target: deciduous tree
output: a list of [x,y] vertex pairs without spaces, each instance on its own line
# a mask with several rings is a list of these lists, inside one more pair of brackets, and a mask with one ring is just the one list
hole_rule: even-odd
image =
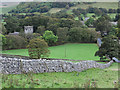
[[28,51],[30,58],[37,58],[37,59],[49,56],[50,51],[48,49],[48,44],[42,39],[37,38],[30,40],[30,41],[27,47],[28,49]]
[[49,30],[45,31],[45,33],[43,35],[44,40],[49,44],[47,45],[52,45],[58,40],[58,36],[55,36],[52,31],[47,31]]

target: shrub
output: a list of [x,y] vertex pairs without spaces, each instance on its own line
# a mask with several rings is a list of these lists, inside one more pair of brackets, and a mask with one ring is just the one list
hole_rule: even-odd
[[14,35],[6,35],[6,43],[3,47],[3,49],[16,49],[25,48],[26,46],[26,42],[24,38],[20,36]]
[[27,47],[28,49],[28,51],[30,58],[39,58],[37,59],[42,58],[49,55],[48,45],[43,39],[35,38],[31,40],[30,41]]

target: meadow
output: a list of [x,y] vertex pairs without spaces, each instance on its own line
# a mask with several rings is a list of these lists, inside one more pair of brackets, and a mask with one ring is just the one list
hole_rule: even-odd
[[[113,63],[110,67],[111,68],[103,69],[91,69],[80,72],[60,72],[44,73],[34,74],[31,72],[27,74],[13,75],[3,75],[2,80],[2,87],[5,88],[36,88],[117,88],[118,86],[118,73],[117,68],[118,70],[118,65],[117,63]],[[115,69],[117,70],[114,70]]]
[[[49,47],[50,53],[49,57],[47,58],[53,58],[62,59],[66,59],[81,60],[99,60],[99,57],[94,56],[95,52],[99,49],[98,48],[97,44],[86,44],[82,43],[80,44],[76,43],[72,44],[74,43],[71,43],[67,44],[56,46]],[[17,49],[13,50],[5,50],[1,52],[4,54],[18,55],[25,56],[29,56],[28,54],[28,50],[26,49]]]

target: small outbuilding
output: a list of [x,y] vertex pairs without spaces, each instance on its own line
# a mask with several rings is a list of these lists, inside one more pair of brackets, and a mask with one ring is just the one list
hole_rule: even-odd
[[9,33],[9,35],[19,35],[19,32],[15,32],[13,33]]

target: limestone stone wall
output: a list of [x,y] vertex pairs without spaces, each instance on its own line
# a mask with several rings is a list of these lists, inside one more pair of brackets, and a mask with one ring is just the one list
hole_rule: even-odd
[[98,68],[103,69],[108,67],[114,62],[112,61],[108,62],[110,63],[104,64],[98,63],[94,61],[81,61],[76,63],[72,62],[57,60],[53,60],[37,59],[29,59],[27,60],[18,58],[14,58],[0,57],[0,67],[1,67],[0,69],[1,73],[8,74],[21,74],[22,72],[26,73],[30,72],[37,73],[52,72],[70,72],[75,71],[80,72],[84,70],[86,70],[90,68]]

